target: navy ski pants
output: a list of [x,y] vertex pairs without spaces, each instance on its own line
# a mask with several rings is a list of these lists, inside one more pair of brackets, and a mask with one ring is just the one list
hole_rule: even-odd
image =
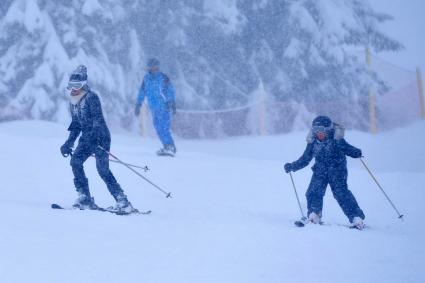
[[347,186],[347,176],[348,174],[346,169],[342,169],[340,170],[334,170],[331,172],[320,172],[314,171],[309,187],[306,193],[308,212],[308,216],[312,211],[321,216],[322,215],[323,199],[328,184],[330,185],[333,195],[346,216],[348,217],[350,222],[352,222],[353,218],[357,216],[363,219],[366,217],[360,208],[354,196]]
[[[93,143],[89,142],[81,142],[81,139],[78,145],[72,155],[70,163],[74,176],[74,183],[76,188],[78,192],[85,194],[90,197],[90,193],[89,189],[88,180],[85,174],[83,164],[94,152],[96,160],[96,167],[99,174],[107,186],[108,190],[115,199],[119,194],[123,192],[109,168],[109,157],[107,153],[98,147],[94,148]],[[109,151],[110,147],[110,143],[105,143],[102,147]]]

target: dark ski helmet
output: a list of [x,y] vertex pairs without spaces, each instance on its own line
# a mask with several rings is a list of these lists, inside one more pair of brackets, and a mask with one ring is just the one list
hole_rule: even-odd
[[325,127],[329,127],[332,126],[332,122],[330,118],[326,116],[318,116],[313,120],[312,125],[312,127],[319,126]]
[[312,125],[312,131],[315,136],[320,140],[326,140],[324,139],[329,138],[333,137],[334,133],[333,124],[330,118],[326,116],[318,116],[313,120]]
[[158,59],[154,58],[150,58],[149,60],[148,58],[147,65],[147,66],[149,69],[155,67],[159,67],[160,63],[160,61]]

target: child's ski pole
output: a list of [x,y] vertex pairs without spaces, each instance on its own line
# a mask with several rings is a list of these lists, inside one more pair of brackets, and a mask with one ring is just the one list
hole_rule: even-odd
[[302,208],[298,195],[294,181],[293,177],[291,172],[289,172],[289,173],[291,180],[294,191],[298,204],[302,218],[301,218],[304,222],[307,219],[303,212]]
[[364,166],[365,168],[369,173],[372,178],[375,182],[386,198],[398,215],[399,220],[400,219],[403,219],[403,215],[401,214],[400,213],[394,204],[386,193],[383,188],[378,181],[374,175],[368,167],[363,159],[364,158],[360,158],[360,160]]

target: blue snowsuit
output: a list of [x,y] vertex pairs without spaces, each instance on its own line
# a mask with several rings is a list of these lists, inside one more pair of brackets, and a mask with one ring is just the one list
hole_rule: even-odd
[[141,106],[146,96],[147,97],[149,106],[153,117],[153,123],[159,138],[164,146],[170,145],[174,146],[174,142],[170,132],[171,122],[169,103],[175,103],[175,94],[173,86],[167,76],[163,72],[152,73],[150,72],[145,75],[137,98],[137,105]]
[[70,108],[72,117],[72,121],[68,129],[70,133],[67,143],[72,147],[77,137],[81,134],[76,148],[72,155],[70,163],[74,176],[74,183],[77,191],[90,197],[89,185],[84,170],[83,163],[93,154],[95,154],[97,171],[106,184],[109,191],[116,200],[117,196],[123,192],[109,168],[109,157],[107,153],[98,147],[98,144],[108,151],[110,150],[111,140],[110,133],[103,116],[102,111],[101,104],[98,96],[87,87],[87,92],[76,105],[70,104]]
[[308,211],[308,215],[313,212],[320,216],[322,215],[323,199],[328,183],[330,186],[334,197],[342,209],[344,213],[349,219],[350,223],[357,216],[363,219],[366,217],[360,208],[354,196],[347,186],[347,164],[346,155],[355,158],[360,158],[362,154],[361,150],[347,143],[343,138],[335,139],[332,133],[327,140],[321,142],[314,138],[309,141],[303,154],[299,159],[291,164],[292,171],[297,171],[307,166],[314,157],[316,162],[312,168],[313,174],[310,184],[306,193]]

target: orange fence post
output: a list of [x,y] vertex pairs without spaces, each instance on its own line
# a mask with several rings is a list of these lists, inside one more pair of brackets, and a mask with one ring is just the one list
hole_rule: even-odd
[[[376,98],[373,91],[372,86],[369,86],[369,94],[368,92],[369,100],[369,114],[370,132],[372,133],[376,133],[377,131],[376,116]],[[369,47],[366,47],[365,53],[366,57],[366,62],[369,70],[371,70],[371,56]]]
[[418,92],[420,104],[420,108],[421,118],[424,119],[425,119],[425,109],[424,94],[424,90],[422,76],[421,71],[419,67],[418,66],[416,70],[417,76]]
[[259,93],[257,93],[257,96],[259,100],[258,110],[258,120],[259,134],[263,136],[268,134],[267,133],[266,116],[266,105],[267,101],[266,94],[263,84],[261,80],[259,88],[260,87]]
[[376,118],[376,98],[372,90],[370,88],[369,93],[369,112],[370,128],[370,132],[373,133],[377,133]]
[[148,130],[147,121],[148,117],[147,108],[146,104],[143,104],[141,108],[141,113],[140,111],[139,119],[140,133],[142,137],[147,137],[148,135]]
[[267,134],[266,125],[266,117],[265,119],[266,113],[266,104],[265,100],[262,100],[260,103],[259,120],[259,125],[260,135],[264,136],[265,135]]

